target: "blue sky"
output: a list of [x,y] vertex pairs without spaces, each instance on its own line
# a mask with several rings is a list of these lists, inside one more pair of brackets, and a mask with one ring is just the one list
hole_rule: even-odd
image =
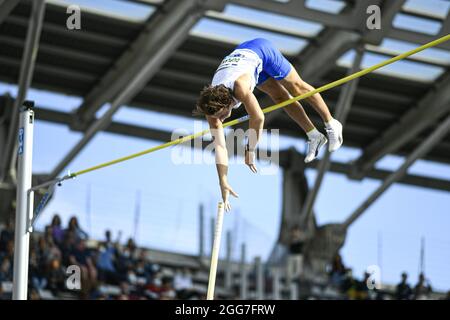
[[[120,229],[123,233],[122,240],[133,234],[136,193],[141,192],[141,210],[137,241],[143,245],[172,251],[196,253],[198,245],[198,204],[205,203],[207,246],[210,239],[210,218],[215,215],[215,207],[219,197],[215,165],[175,165],[169,160],[173,149],[165,149],[150,155],[82,176],[63,185],[38,222],[39,229],[49,222],[54,212],[61,213],[64,223],[75,213],[80,219],[82,226],[96,238],[102,237],[105,229],[112,229],[115,236]],[[426,272],[435,288],[450,289],[450,277],[446,272],[450,263],[450,217],[448,208],[450,193],[398,185],[394,185],[350,228],[347,241],[342,251],[344,262],[353,268],[356,275],[360,276],[368,265],[380,263],[383,281],[394,284],[403,270],[410,273],[412,282],[416,282],[419,262],[420,237],[426,238]],[[239,194],[240,199],[232,199],[233,212],[226,215],[224,229],[234,231],[234,257],[239,257],[238,246],[244,241],[249,245],[249,258],[259,255],[267,256],[278,233],[281,208],[281,170],[273,175],[254,175],[243,165],[231,164],[229,182]],[[341,175],[327,173],[315,207],[319,224],[343,221],[381,182],[370,180],[352,181]],[[63,126],[37,121],[35,129],[34,173],[49,172],[82,136]],[[74,171],[158,145],[156,142],[100,132],[67,168]],[[263,36],[270,38],[285,52],[301,50],[307,41],[278,36],[248,28],[228,29],[228,25],[204,19],[191,32],[204,35],[211,34],[237,42],[250,37]],[[124,107],[115,115],[114,120],[169,130],[182,127],[193,131],[193,119],[169,116],[154,112],[146,112]],[[60,110],[69,111],[80,105],[80,98],[56,95],[31,89],[27,98],[36,100],[37,104]],[[441,71],[411,62],[386,67],[382,72],[401,73],[409,76],[422,75],[424,79],[433,80]],[[409,171],[450,179],[450,167],[419,160]],[[143,19],[152,11],[143,11],[141,6],[122,5],[122,1],[109,1],[108,9],[116,14]],[[278,26],[315,33],[321,26],[277,16],[274,20]],[[358,150],[344,148],[333,155],[333,160],[348,161],[360,155]],[[376,167],[394,169],[401,164],[401,158],[389,156],[378,162]],[[227,7],[226,14],[259,20],[257,14],[234,7]],[[281,141],[282,147],[295,146],[299,151],[304,152],[304,140],[286,138]],[[421,55],[450,62],[449,53],[434,49]],[[404,43],[392,41],[384,44],[393,50],[409,50]],[[367,55],[363,64],[370,65],[379,61],[378,55]],[[7,91],[15,94],[15,86],[0,84],[0,95]],[[103,1],[94,2],[78,0],[69,3],[95,4],[99,10]],[[315,170],[308,170],[307,175],[310,185],[315,179]],[[345,64],[351,60],[350,52],[339,62]],[[424,5],[422,1],[409,1],[410,6]],[[91,202],[89,207],[87,197],[90,188]],[[432,1],[441,7],[441,2]]]

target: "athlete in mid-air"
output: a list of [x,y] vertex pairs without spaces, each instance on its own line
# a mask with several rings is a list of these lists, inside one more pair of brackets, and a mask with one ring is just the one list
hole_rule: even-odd
[[[227,56],[223,60],[216,71],[211,84],[202,89],[195,111],[206,116],[209,125],[214,138],[217,168],[222,196],[226,211],[230,211],[229,194],[238,197],[237,193],[230,186],[227,179],[228,167],[228,157],[222,123],[227,118],[231,115],[232,110],[239,107],[242,102],[249,116],[249,133],[245,151],[245,162],[254,173],[258,172],[255,163],[255,151],[264,125],[264,115],[258,101],[253,93],[255,87],[269,95],[274,103],[279,103],[308,92],[314,90],[312,86],[302,80],[296,70],[275,46],[269,40],[258,38],[243,43],[238,46]],[[323,120],[328,139],[316,129],[299,102],[295,102],[283,108],[287,113],[305,132],[307,136],[307,153],[304,161],[308,163],[316,158],[322,146],[329,142],[328,148],[331,153],[339,148],[343,144],[342,125],[332,117],[328,108],[321,95],[317,93],[307,99]]]

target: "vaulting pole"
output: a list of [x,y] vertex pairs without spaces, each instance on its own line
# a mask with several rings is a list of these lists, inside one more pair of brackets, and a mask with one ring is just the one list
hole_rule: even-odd
[[224,210],[224,204],[221,202],[219,202],[214,236],[214,240],[211,257],[211,261],[209,279],[207,294],[207,300],[214,300],[214,294],[216,278],[220,247],[222,231],[223,220]]

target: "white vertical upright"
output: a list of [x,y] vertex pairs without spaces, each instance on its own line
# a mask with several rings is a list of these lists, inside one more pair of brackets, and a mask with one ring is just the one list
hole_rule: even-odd
[[232,254],[232,235],[230,229],[226,234],[226,259],[225,280],[225,287],[228,291],[232,288],[233,282],[233,271],[232,266],[233,268],[231,256]]
[[382,260],[383,254],[383,244],[382,235],[381,231],[378,231],[377,238],[377,263],[380,270],[383,270]]
[[261,257],[260,258],[259,256],[255,258],[256,282],[256,299],[259,300],[263,300],[264,298],[265,287],[264,284],[264,268]]
[[425,271],[425,239],[422,235],[421,240],[420,256],[419,273],[424,273]]
[[133,240],[136,242],[134,243],[138,242],[139,228],[140,219],[141,211],[141,191],[137,189],[136,194],[135,207],[135,211],[133,223]]
[[200,258],[202,262],[204,257],[205,252],[204,247],[205,234],[204,225],[204,206],[202,202],[199,207],[199,258]]
[[247,278],[246,257],[246,244],[242,242],[241,247],[241,253],[240,274],[240,299],[242,300],[246,300],[248,291],[247,293],[248,287],[247,282]]
[[28,199],[28,192],[31,188],[32,182],[32,163],[33,141],[33,134],[34,118],[33,103],[25,101],[20,113],[20,119],[18,137],[18,165],[17,188],[15,228],[14,270],[13,281],[13,300],[27,300],[28,274],[29,246],[29,236],[30,234],[28,229],[29,223],[32,217],[32,195]]
[[290,300],[298,300],[298,286],[296,282],[291,282],[290,285]]
[[92,205],[92,191],[91,184],[88,184],[86,192],[86,224],[89,231],[89,234],[92,235],[91,214],[92,210],[91,211]]
[[280,300],[281,298],[281,285],[280,280],[281,276],[280,273],[280,269],[279,267],[275,267],[272,269],[272,273],[273,287],[272,285],[273,290],[273,294],[272,296],[273,300]]

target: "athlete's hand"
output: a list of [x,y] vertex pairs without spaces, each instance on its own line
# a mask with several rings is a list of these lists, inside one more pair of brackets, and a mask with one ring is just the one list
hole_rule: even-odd
[[254,163],[255,159],[255,151],[246,150],[245,153],[245,162],[246,164],[250,169],[253,173],[257,173],[257,169]]
[[238,197],[239,197],[237,193],[235,192],[234,191],[228,183],[229,182],[223,181],[225,182],[221,182],[220,185],[225,211],[227,211],[227,212],[231,210],[231,206],[228,199],[230,194],[237,198]]

